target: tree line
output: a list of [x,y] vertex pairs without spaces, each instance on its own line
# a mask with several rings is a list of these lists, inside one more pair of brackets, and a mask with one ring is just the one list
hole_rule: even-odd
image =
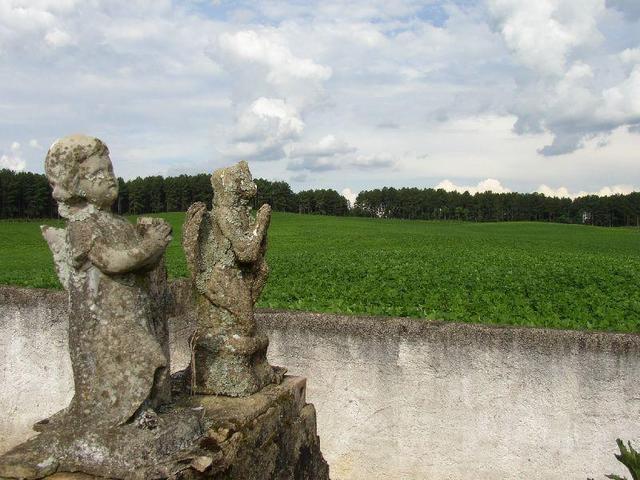
[[538,221],[586,224],[602,226],[640,226],[640,191],[624,195],[601,196],[589,195],[573,199],[552,197],[539,193],[494,193],[489,191],[475,194],[443,191],[443,189],[395,188],[384,188],[360,192],[351,211],[351,215],[375,217],[431,220],[453,220],[487,222],[504,221]]
[[51,195],[51,188],[45,175],[26,172],[16,172],[3,168],[0,172],[0,218],[49,218],[57,216],[57,204]]
[[[433,220],[490,221],[538,221],[585,224],[604,226],[640,226],[640,191],[624,195],[600,196],[590,195],[573,199],[549,197],[539,193],[501,193],[485,192],[473,194],[446,191],[442,189],[396,188],[388,187],[360,192],[353,206],[334,189],[307,190],[294,193],[287,182],[257,178],[255,182],[259,189],[254,201],[254,208],[268,202],[275,211],[330,215],[349,215],[388,218]],[[187,210],[192,203],[202,200],[210,209],[213,195],[209,174],[166,177],[159,176],[139,177],[126,181],[119,177],[119,196],[113,208],[119,214],[140,214]],[[57,217],[57,206],[51,195],[51,189],[45,175],[27,172],[19,172],[3,169],[0,173],[0,218],[38,218]]]
[[[118,177],[119,195],[113,207],[114,212],[124,215],[180,211],[186,211],[191,204],[200,201],[205,203],[211,208],[213,193],[209,174],[171,176],[170,177],[152,176],[143,178],[139,177],[127,181]],[[16,172],[3,168],[0,172],[0,218],[54,218],[58,217],[57,204],[51,195],[52,191],[45,175],[27,172]],[[266,202],[276,211],[329,215],[346,215],[350,212],[348,200],[334,190],[328,189],[308,190],[294,193],[285,181],[271,181],[259,178],[254,180],[258,187],[258,192],[254,200],[254,207],[258,208]]]

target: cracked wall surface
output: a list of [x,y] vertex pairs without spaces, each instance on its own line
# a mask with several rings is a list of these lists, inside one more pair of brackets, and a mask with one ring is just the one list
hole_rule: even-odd
[[[640,335],[559,331],[426,322],[419,320],[343,316],[258,310],[258,323],[270,337],[269,361],[287,367],[291,374],[308,377],[307,399],[316,405],[323,454],[329,463],[332,479],[540,479],[559,478],[568,479],[603,478],[603,473],[625,473],[614,458],[616,437],[640,442]],[[66,406],[72,394],[72,380],[66,345],[66,306],[65,293],[0,286],[0,443],[0,452],[27,438],[30,424]],[[182,369],[188,361],[187,338],[191,325],[188,287],[183,281],[172,285],[174,303],[170,319],[173,369]]]

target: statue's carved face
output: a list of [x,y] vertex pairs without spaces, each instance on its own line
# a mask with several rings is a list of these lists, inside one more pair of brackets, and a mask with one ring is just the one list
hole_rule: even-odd
[[61,204],[71,205],[86,201],[100,208],[109,208],[117,198],[118,192],[118,185],[106,145],[97,138],[77,134],[62,138],[54,143],[47,154],[45,162],[45,171],[53,189],[53,197]]
[[105,152],[91,155],[80,166],[79,174],[78,189],[85,193],[87,201],[101,208],[109,208],[114,203],[118,196],[118,184],[109,155]]
[[228,205],[236,204],[247,205],[250,200],[254,198],[257,192],[257,187],[253,181],[246,161],[242,161],[235,165],[215,171],[212,177],[212,182],[216,203]]
[[243,161],[231,168],[237,168],[236,186],[236,190],[238,193],[239,197],[248,201],[254,198],[257,192],[257,187],[253,180],[247,163]]

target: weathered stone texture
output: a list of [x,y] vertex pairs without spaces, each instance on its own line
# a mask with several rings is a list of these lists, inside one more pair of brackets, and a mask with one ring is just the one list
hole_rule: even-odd
[[[34,427],[40,434],[0,458],[0,474],[13,477],[39,478],[57,469],[90,473],[121,475],[146,457],[161,459],[201,433],[199,424],[190,411],[173,411],[158,418],[157,411],[171,400],[171,389],[168,330],[166,313],[168,290],[162,257],[171,237],[171,227],[163,219],[140,219],[136,226],[109,211],[119,191],[106,145],[98,139],[81,135],[73,135],[56,141],[47,154],[45,169],[61,214],[67,221],[66,228],[42,227],[43,235],[53,254],[57,273],[68,294],[68,340],[74,384],[74,395],[69,405],[52,416],[38,422]],[[158,419],[159,423],[152,427],[152,419]]]
[[278,383],[284,374],[284,369],[270,366],[266,359],[268,338],[257,331],[254,313],[254,306],[266,282],[268,270],[265,258],[268,226],[270,221],[270,206],[263,205],[253,220],[250,202],[256,194],[256,186],[253,182],[246,161],[233,166],[216,170],[211,177],[214,194],[212,211],[208,213],[204,203],[195,203],[188,210],[183,230],[183,246],[191,273],[195,297],[197,325],[191,339],[192,358],[188,372],[191,390],[198,393],[244,396],[254,393],[270,383]]
[[117,426],[145,408],[156,408],[170,399],[167,316],[157,306],[162,306],[166,288],[166,272],[162,263],[163,252],[171,238],[171,227],[161,219],[141,219],[136,227],[122,217],[112,214],[110,208],[117,197],[118,189],[107,147],[98,139],[81,135],[73,135],[56,141],[47,154],[45,169],[61,214],[68,222],[65,229],[43,227],[43,234],[53,253],[59,278],[69,293],[69,347],[74,377],[75,393],[70,405],[64,410],[37,426],[38,430],[93,427],[101,425]]
[[[0,466],[0,478],[44,478],[59,480],[80,480],[100,478],[145,479],[151,478],[241,480],[329,480],[329,469],[321,454],[319,439],[316,433],[316,416],[314,406],[305,402],[305,378],[286,377],[280,385],[269,385],[254,395],[238,398],[218,396],[180,395],[167,414],[160,414],[159,424],[151,429],[144,429],[144,436],[134,430],[139,427],[131,425],[107,433],[107,437],[95,436],[74,439],[75,451],[67,451],[64,459],[58,451],[55,435],[45,432],[50,442],[50,454],[59,460],[44,461],[38,468]],[[177,434],[172,430],[197,426],[199,431],[191,430],[191,440],[184,445],[174,444],[176,438],[186,438],[184,432]],[[100,442],[106,442],[111,455],[103,457],[104,445]],[[73,471],[82,468],[82,475],[56,471],[61,470]],[[21,450],[31,447],[28,441],[21,446]],[[112,448],[117,442],[122,442],[122,448]]]
[[184,472],[184,478],[204,478],[248,480],[329,480],[329,469],[320,451],[319,438],[316,433],[316,414],[313,405],[306,403],[306,379],[299,377],[286,377],[280,385],[271,384],[252,396],[238,398],[219,396],[199,396],[187,397],[189,404],[203,407],[208,424],[207,434],[199,441],[202,455],[192,460],[191,467],[197,463],[205,468],[201,475],[196,467]]
[[12,450],[0,458],[0,477],[34,479],[44,478],[55,472],[79,472],[100,477],[126,479],[167,478],[175,470],[180,468],[178,455],[193,444],[205,431],[200,412],[188,407],[174,407],[158,414],[153,423],[139,421],[146,417],[140,416],[137,421],[116,427],[97,426],[90,428],[79,423],[72,430],[68,425],[54,426]]

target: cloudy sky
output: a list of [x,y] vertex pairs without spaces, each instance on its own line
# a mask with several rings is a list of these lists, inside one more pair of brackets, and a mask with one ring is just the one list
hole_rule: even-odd
[[40,172],[48,146],[59,136],[79,132],[97,136],[109,145],[117,175],[125,177],[207,172],[240,159],[248,159],[255,176],[288,181],[294,189],[333,188],[348,193],[381,186],[407,186],[529,191],[574,195],[580,192],[624,192],[640,188],[640,0],[550,0],[352,1],[99,0],[0,0],[0,167]]

